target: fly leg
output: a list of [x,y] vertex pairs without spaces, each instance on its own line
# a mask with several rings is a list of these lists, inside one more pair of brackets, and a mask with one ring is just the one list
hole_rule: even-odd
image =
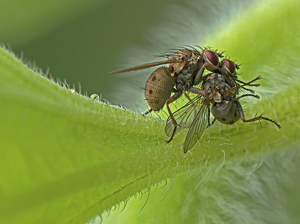
[[281,127],[278,123],[268,118],[264,117],[261,115],[257,117],[255,117],[251,119],[246,120],[244,114],[242,107],[238,100],[235,100],[237,101],[233,101],[236,103],[237,109],[239,113],[240,117],[243,122],[253,122],[259,120],[265,120],[269,121],[273,123],[280,129]]
[[249,82],[246,83],[242,81],[238,80],[236,81],[243,84],[241,85],[237,84],[236,87],[233,88],[227,91],[226,90],[225,96],[228,96],[232,91],[236,91],[240,88],[242,88],[246,90],[251,92],[253,95],[254,91],[253,90],[245,88],[244,86],[254,86],[256,87],[261,85],[259,84],[251,84],[254,82],[262,78],[260,77],[262,76],[259,76]]
[[178,126],[178,125],[170,109],[169,104],[173,102],[179,98],[182,94],[182,90],[177,90],[173,96],[167,100],[166,104],[167,108],[168,111],[171,119],[173,123],[174,127],[172,134],[169,140],[165,140],[167,144],[168,143],[172,141],[170,140],[172,140]]
[[197,94],[205,96],[207,96],[207,94],[205,90],[200,89],[193,87],[192,87],[187,90],[187,91]]
[[143,112],[143,116],[144,116],[152,112],[153,111],[152,107],[151,109],[144,113]]
[[215,68],[220,70],[220,68],[208,63],[204,63],[201,67],[194,79],[194,80],[193,84],[196,85],[197,85],[202,81],[205,68],[210,65],[210,66],[215,67]]
[[191,98],[184,92],[183,91],[184,96],[190,101],[188,102],[192,102]]
[[215,123],[216,119],[217,118],[214,118],[211,124],[212,125]]
[[254,97],[258,99],[260,99],[260,96],[259,95],[249,94],[246,94],[242,95],[235,100],[238,100],[244,97],[250,96]]
[[197,85],[202,81],[203,74],[204,72],[204,70],[208,64],[209,63],[207,63],[203,64],[203,65],[198,72],[194,79],[194,83],[192,84]]
[[208,123],[206,127],[207,128],[212,125],[210,122],[210,107],[208,105]]
[[236,81],[244,85],[241,85],[240,87],[252,93],[253,94],[256,92],[252,90],[244,87],[245,86],[252,86],[257,87],[261,85],[259,84],[250,84],[252,83],[262,78],[260,77],[262,76],[259,76],[257,77],[253,80],[247,83],[246,83],[242,81],[238,80]]
[[255,92],[255,91],[244,87],[243,85],[241,88],[252,93],[253,95]]
[[261,79],[263,77],[259,76],[249,82],[246,83],[240,80],[238,80],[236,81],[244,85],[245,86],[255,86],[256,87],[261,85],[259,84],[251,84],[254,82]]
[[191,98],[187,95],[185,91],[183,93],[184,95],[188,100],[190,104],[194,105],[194,103]]

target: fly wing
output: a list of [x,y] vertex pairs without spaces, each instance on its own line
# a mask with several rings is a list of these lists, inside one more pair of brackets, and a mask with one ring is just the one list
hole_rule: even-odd
[[[173,115],[178,125],[179,125],[176,130],[175,134],[179,132],[181,130],[185,128],[189,128],[191,125],[195,117],[200,109],[202,104],[202,100],[200,99],[204,96],[198,95],[190,101],[185,105],[173,113]],[[172,135],[174,128],[175,128],[170,116],[169,116],[166,123],[165,130],[166,135],[170,137]]]
[[190,127],[185,140],[184,145],[184,153],[188,152],[196,143],[201,137],[206,126],[208,122],[208,114],[209,112],[208,103],[207,99],[203,99],[201,107],[194,119]]
[[114,74],[121,73],[125,72],[134,71],[140,70],[152,67],[164,64],[177,63],[181,63],[185,62],[181,59],[173,57],[166,61],[162,61],[149,63],[144,64],[128,68],[121,69],[114,71],[113,71],[108,74]]

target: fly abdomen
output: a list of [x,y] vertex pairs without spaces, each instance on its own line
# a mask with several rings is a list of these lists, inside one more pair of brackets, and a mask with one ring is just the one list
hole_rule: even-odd
[[224,101],[220,103],[217,103],[211,107],[211,111],[214,117],[220,122],[226,124],[232,124],[238,121],[240,118],[236,105],[233,101]]
[[160,67],[153,72],[148,79],[146,83],[145,92],[146,99],[153,110],[154,111],[159,111],[164,105],[166,101],[170,98],[172,90],[175,85],[176,77],[171,75],[171,72],[169,68],[164,67]]

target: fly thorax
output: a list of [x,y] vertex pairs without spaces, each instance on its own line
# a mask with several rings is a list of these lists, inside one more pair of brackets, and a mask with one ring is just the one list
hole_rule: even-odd
[[220,122],[226,124],[232,124],[239,120],[240,118],[236,105],[233,101],[223,101],[219,103],[215,103],[211,108],[211,111],[214,117]]
[[198,58],[195,60],[191,60],[188,65],[187,68],[188,68],[188,72],[192,74],[197,75],[195,74],[199,72],[198,71],[200,68],[199,62]]
[[[204,80],[201,88],[207,93],[210,98],[213,98],[213,95],[210,94],[212,94],[214,89],[217,88],[219,88],[218,81],[218,77],[216,73],[212,73],[208,75],[207,75]],[[216,96],[216,100],[218,97],[219,96]]]
[[193,74],[195,77],[198,72],[200,65],[199,67],[199,63],[198,61],[190,60],[187,65],[183,68],[182,69],[181,71],[177,71],[177,74],[184,74],[182,75]]
[[207,76],[205,82],[205,90],[208,90],[208,92],[211,92],[213,89],[218,88],[218,92],[223,96],[223,100],[224,99],[228,97],[225,97],[227,91],[233,88],[235,86],[228,83],[228,79],[226,75],[218,73],[212,73],[208,75]]
[[215,86],[214,82],[215,83],[214,79],[212,75],[207,75],[204,81],[203,80],[202,89],[205,90],[209,95],[215,87]]
[[226,77],[222,74],[218,74],[218,79],[217,77],[216,85],[218,86],[220,94],[223,95],[225,95],[226,91],[230,89],[231,89],[231,87],[226,81]]
[[180,73],[177,78],[177,84],[181,84],[185,90],[186,89],[189,88],[191,85],[192,87],[193,79],[193,74],[189,73],[185,74]]

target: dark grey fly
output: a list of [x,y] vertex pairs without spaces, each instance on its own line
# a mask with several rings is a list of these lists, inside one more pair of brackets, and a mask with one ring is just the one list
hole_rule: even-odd
[[[245,88],[245,86],[259,86],[259,84],[251,84],[260,79],[260,76],[249,82],[245,83],[236,79],[234,83],[229,79],[226,74],[220,73],[211,73],[204,77],[199,95],[191,99],[190,98],[188,103],[173,113],[173,116],[177,123],[177,127],[176,127],[169,116],[166,123],[165,132],[167,136],[171,136],[177,133],[184,128],[189,128],[183,147],[185,153],[191,149],[201,137],[206,127],[210,126],[210,113],[211,111],[214,117],[214,121],[217,120],[222,123],[227,124],[233,124],[241,119],[244,122],[253,122],[259,120],[266,120],[275,124],[278,128],[282,128],[279,124],[272,120],[261,115],[248,120],[246,119],[241,105],[239,99],[250,96],[259,99],[259,96],[253,94],[253,90]],[[242,88],[252,93],[250,94],[244,94],[238,97],[238,91]],[[236,82],[242,83],[241,85]]]

